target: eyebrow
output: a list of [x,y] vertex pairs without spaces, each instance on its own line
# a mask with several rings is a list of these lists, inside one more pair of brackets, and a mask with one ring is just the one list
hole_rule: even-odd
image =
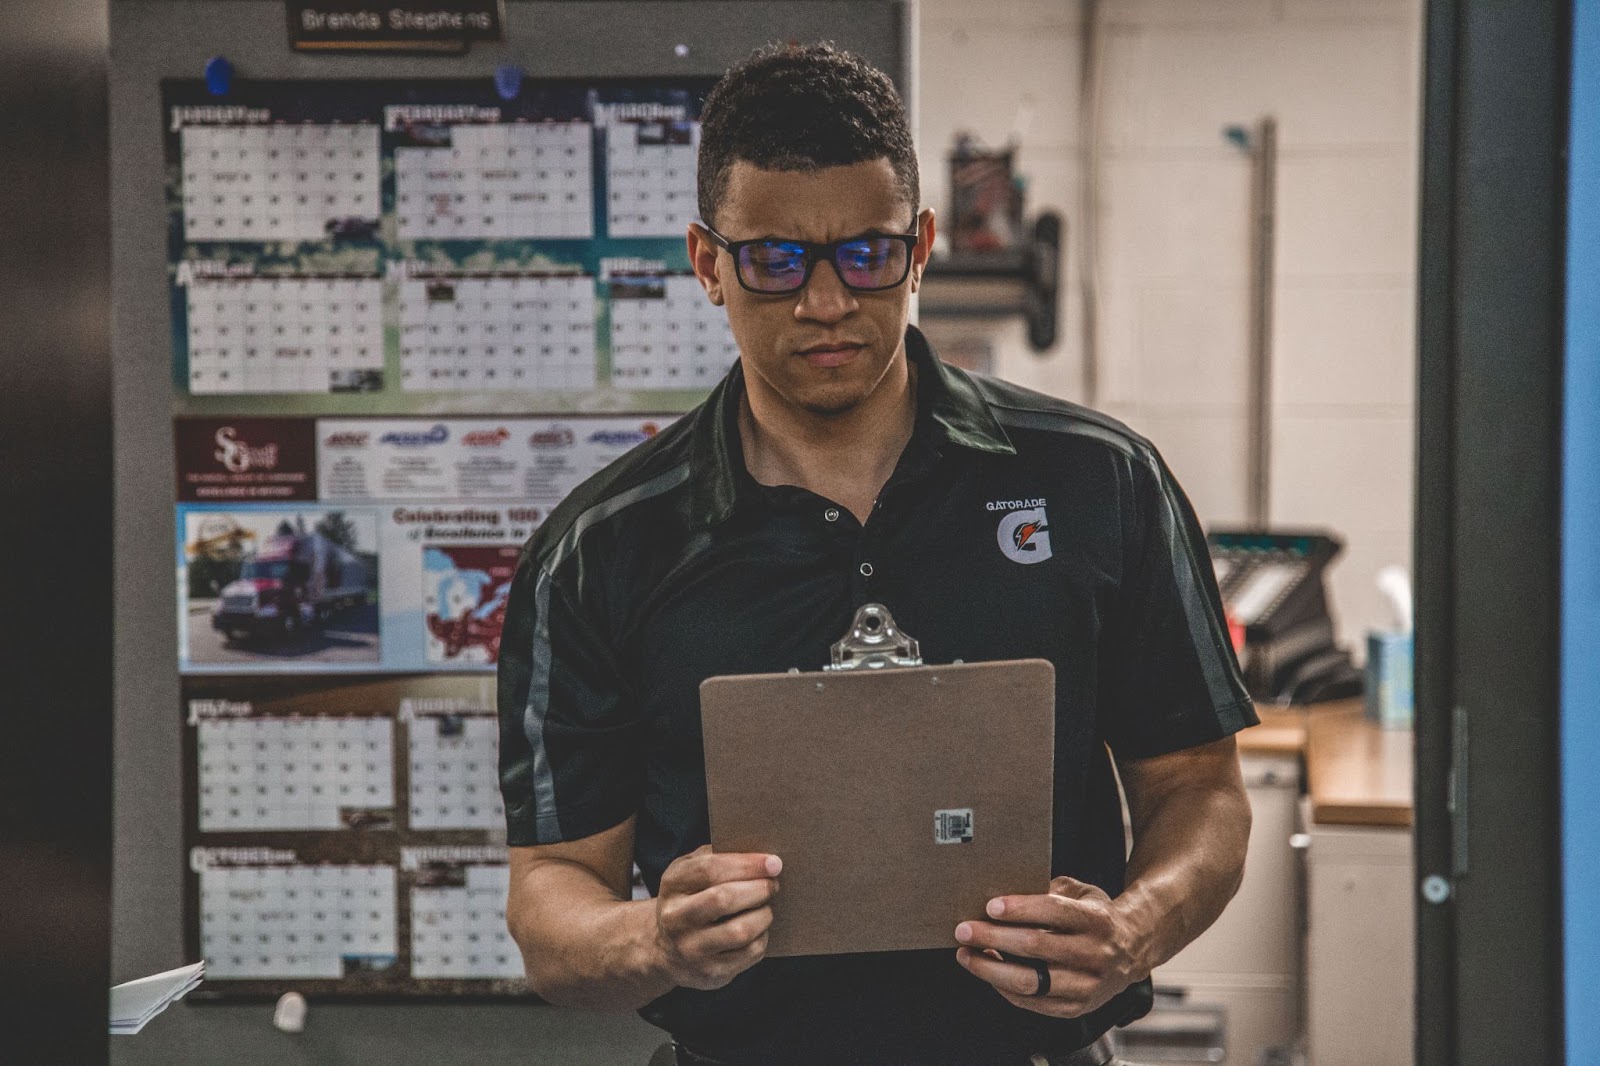
[[743,238],[738,240],[782,242],[809,244],[825,244],[843,242],[870,236],[908,236],[911,232],[880,227],[870,227],[839,238],[834,241],[807,241],[801,238],[786,235],[766,234],[750,238]]

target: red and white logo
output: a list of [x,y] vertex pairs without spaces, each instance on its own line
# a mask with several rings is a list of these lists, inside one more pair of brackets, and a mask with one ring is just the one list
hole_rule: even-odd
[[491,430],[480,430],[467,432],[462,438],[462,444],[471,447],[498,447],[510,438],[510,432],[504,426]]
[[279,446],[275,443],[258,446],[253,446],[239,439],[236,428],[230,426],[220,428],[215,432],[214,441],[218,448],[213,457],[232,473],[243,473],[255,470],[272,470],[278,466]]
[[1009,559],[1020,564],[1032,564],[1042,562],[1052,557],[1048,522],[1043,500],[1037,500],[1038,505],[1011,510],[1001,519],[997,532],[997,542],[1002,553]]

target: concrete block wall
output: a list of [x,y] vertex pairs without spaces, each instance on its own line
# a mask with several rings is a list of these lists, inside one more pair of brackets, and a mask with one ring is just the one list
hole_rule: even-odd
[[[1388,619],[1372,580],[1383,564],[1410,564],[1414,442],[1415,290],[1422,30],[1422,0],[1101,0],[1097,107],[1100,217],[1098,270],[1100,407],[1156,441],[1209,526],[1242,522],[1247,518],[1247,397],[1250,162],[1222,133],[1271,114],[1278,121],[1279,151],[1273,345],[1271,519],[1274,524],[1327,526],[1346,538],[1347,551],[1332,574],[1334,604],[1344,640],[1359,645],[1363,631]],[[993,145],[1008,139],[1021,107],[1033,111],[1018,157],[1031,209],[1055,208],[1069,221],[1069,254],[1062,340],[1042,356],[1028,350],[1020,322],[964,325],[929,319],[936,338],[980,334],[994,347],[998,373],[1031,387],[1082,401],[1083,305],[1080,214],[1081,5],[1073,0],[920,0],[920,137],[926,203],[948,211],[947,151],[957,130],[969,130]]]

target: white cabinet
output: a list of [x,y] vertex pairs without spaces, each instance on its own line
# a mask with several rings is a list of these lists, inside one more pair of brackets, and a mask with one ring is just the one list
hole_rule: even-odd
[[1269,1048],[1292,1046],[1300,1032],[1300,973],[1301,887],[1300,856],[1289,843],[1297,828],[1300,776],[1299,759],[1246,755],[1240,759],[1254,819],[1243,881],[1236,896],[1215,924],[1153,975],[1157,988],[1182,989],[1189,1004],[1222,1006],[1226,1014],[1226,1063],[1230,1066],[1256,1066]]
[[1414,870],[1412,836],[1410,829],[1310,825],[1307,857],[1307,1035],[1311,1066],[1412,1066],[1414,1035]]

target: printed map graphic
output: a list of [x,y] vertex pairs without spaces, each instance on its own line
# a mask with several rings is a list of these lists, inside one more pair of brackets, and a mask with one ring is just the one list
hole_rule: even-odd
[[496,663],[507,601],[519,553],[517,546],[451,546],[429,545],[424,548],[423,571],[425,620],[428,632],[427,651],[429,662]]

